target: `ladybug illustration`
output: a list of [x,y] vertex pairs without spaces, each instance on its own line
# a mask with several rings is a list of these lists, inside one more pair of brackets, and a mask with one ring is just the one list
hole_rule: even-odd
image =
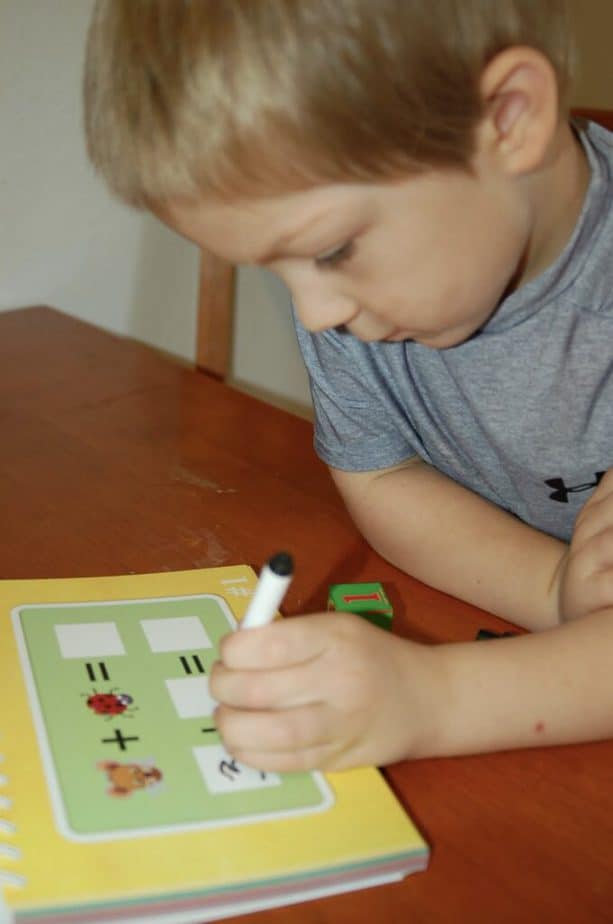
[[118,693],[112,690],[107,693],[103,693],[95,691],[87,698],[86,705],[96,714],[111,717],[125,713],[128,708],[133,702],[133,697],[126,693]]

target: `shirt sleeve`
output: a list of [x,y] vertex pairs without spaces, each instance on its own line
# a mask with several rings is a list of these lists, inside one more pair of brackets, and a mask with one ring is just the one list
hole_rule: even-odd
[[370,471],[396,465],[419,453],[419,439],[410,422],[394,398],[393,382],[388,379],[393,370],[387,362],[402,344],[363,343],[348,333],[332,330],[312,334],[302,326],[294,313],[294,318],[299,345],[308,371],[315,416],[314,446],[317,453],[326,464],[344,471]]

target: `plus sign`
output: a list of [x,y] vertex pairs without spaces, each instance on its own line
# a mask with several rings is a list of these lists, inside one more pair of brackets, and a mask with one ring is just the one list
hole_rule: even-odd
[[118,744],[121,751],[126,751],[126,743],[132,741],[137,741],[140,739],[138,737],[134,737],[124,736],[118,728],[114,733],[114,737],[110,738],[102,739],[102,743],[109,743]]

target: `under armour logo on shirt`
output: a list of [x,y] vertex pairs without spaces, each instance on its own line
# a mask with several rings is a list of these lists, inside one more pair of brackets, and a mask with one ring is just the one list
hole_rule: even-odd
[[554,489],[548,498],[561,503],[568,503],[569,495],[574,493],[578,493],[589,490],[597,486],[604,475],[606,471],[600,471],[595,473],[595,480],[593,481],[571,486],[567,486],[562,478],[553,478],[545,480],[546,485]]

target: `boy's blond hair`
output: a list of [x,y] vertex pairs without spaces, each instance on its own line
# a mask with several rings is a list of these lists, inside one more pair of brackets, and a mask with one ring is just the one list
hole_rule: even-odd
[[117,195],[134,206],[203,194],[225,196],[270,194],[298,189],[324,182],[376,180],[431,166],[467,167],[472,151],[474,129],[483,111],[478,82],[485,64],[504,48],[526,44],[544,53],[556,72],[562,111],[567,103],[571,53],[565,0],[98,0],[89,32],[84,85],[86,131],[89,156]]

